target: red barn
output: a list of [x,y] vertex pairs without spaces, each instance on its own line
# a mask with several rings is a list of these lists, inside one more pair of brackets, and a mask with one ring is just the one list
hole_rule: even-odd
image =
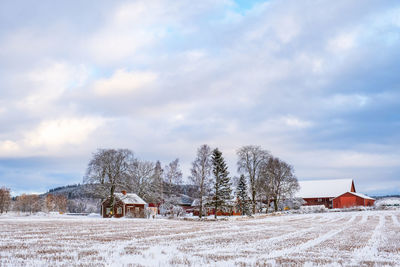
[[334,198],[346,192],[356,192],[353,180],[351,179],[335,179],[333,180],[319,180],[299,181],[300,190],[296,193],[296,197],[301,198],[305,201],[305,206],[314,205],[325,205],[326,208],[333,208],[332,202]]
[[102,202],[102,214],[103,218],[107,218],[114,217],[119,218],[124,216],[138,218],[145,218],[145,207],[147,204],[145,201],[135,194],[131,193],[126,193],[126,191],[122,191],[122,193],[114,193],[114,209],[110,208],[110,203],[111,199],[109,197]]
[[346,208],[358,206],[373,206],[375,201],[376,200],[372,198],[360,193],[351,192],[347,192],[333,199],[333,208]]

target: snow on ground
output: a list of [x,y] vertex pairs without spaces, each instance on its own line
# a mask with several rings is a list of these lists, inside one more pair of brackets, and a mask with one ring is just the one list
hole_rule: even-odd
[[286,215],[276,216],[261,216],[253,218],[237,217],[224,221],[200,221],[156,219],[105,219],[93,217],[78,217],[65,215],[55,216],[32,216],[26,217],[0,216],[0,266],[182,266],[325,266],[399,266],[400,258],[400,210],[370,211]]
[[375,204],[377,206],[400,206],[400,198],[396,197],[387,197],[389,198],[385,198],[377,200]]

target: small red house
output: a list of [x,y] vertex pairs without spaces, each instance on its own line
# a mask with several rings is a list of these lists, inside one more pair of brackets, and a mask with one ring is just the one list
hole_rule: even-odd
[[145,207],[147,204],[146,202],[134,193],[126,193],[126,191],[122,191],[122,193],[114,193],[114,207],[110,208],[111,201],[110,196],[102,202],[102,214],[103,218],[107,218],[114,217],[118,218],[126,216],[126,217],[141,218],[145,218]]
[[351,192],[347,192],[333,199],[333,208],[346,208],[358,206],[365,206],[365,207],[374,205],[375,199],[372,198],[360,193]]

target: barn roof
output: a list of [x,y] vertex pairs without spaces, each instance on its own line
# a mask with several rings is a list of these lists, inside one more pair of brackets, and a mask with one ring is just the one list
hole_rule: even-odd
[[332,180],[317,180],[299,181],[300,190],[295,194],[296,197],[305,198],[325,198],[336,197],[346,192],[351,191],[353,180],[351,179],[334,179]]
[[180,200],[178,204],[180,205],[191,206],[192,202],[193,202],[193,198],[186,195],[181,195]]
[[337,198],[345,194],[345,193],[349,193],[362,198],[366,199],[375,200],[375,199],[368,196],[360,193],[350,192],[346,192],[342,194],[337,197],[335,198]]
[[125,194],[119,193],[115,193],[114,195],[119,199],[125,203],[126,204],[147,204],[145,201],[135,194],[133,193],[128,193],[124,195]]

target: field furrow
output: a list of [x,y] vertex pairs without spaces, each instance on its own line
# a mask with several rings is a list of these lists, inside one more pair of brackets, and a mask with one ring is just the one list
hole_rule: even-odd
[[76,218],[14,218],[0,219],[0,266],[243,266],[272,266],[281,265],[292,266],[315,265],[370,266],[396,266],[400,259],[400,234],[399,219],[400,211],[364,211],[362,212],[345,212],[278,216],[264,215],[254,218],[237,218],[224,221],[204,221],[153,219],[128,219]]

